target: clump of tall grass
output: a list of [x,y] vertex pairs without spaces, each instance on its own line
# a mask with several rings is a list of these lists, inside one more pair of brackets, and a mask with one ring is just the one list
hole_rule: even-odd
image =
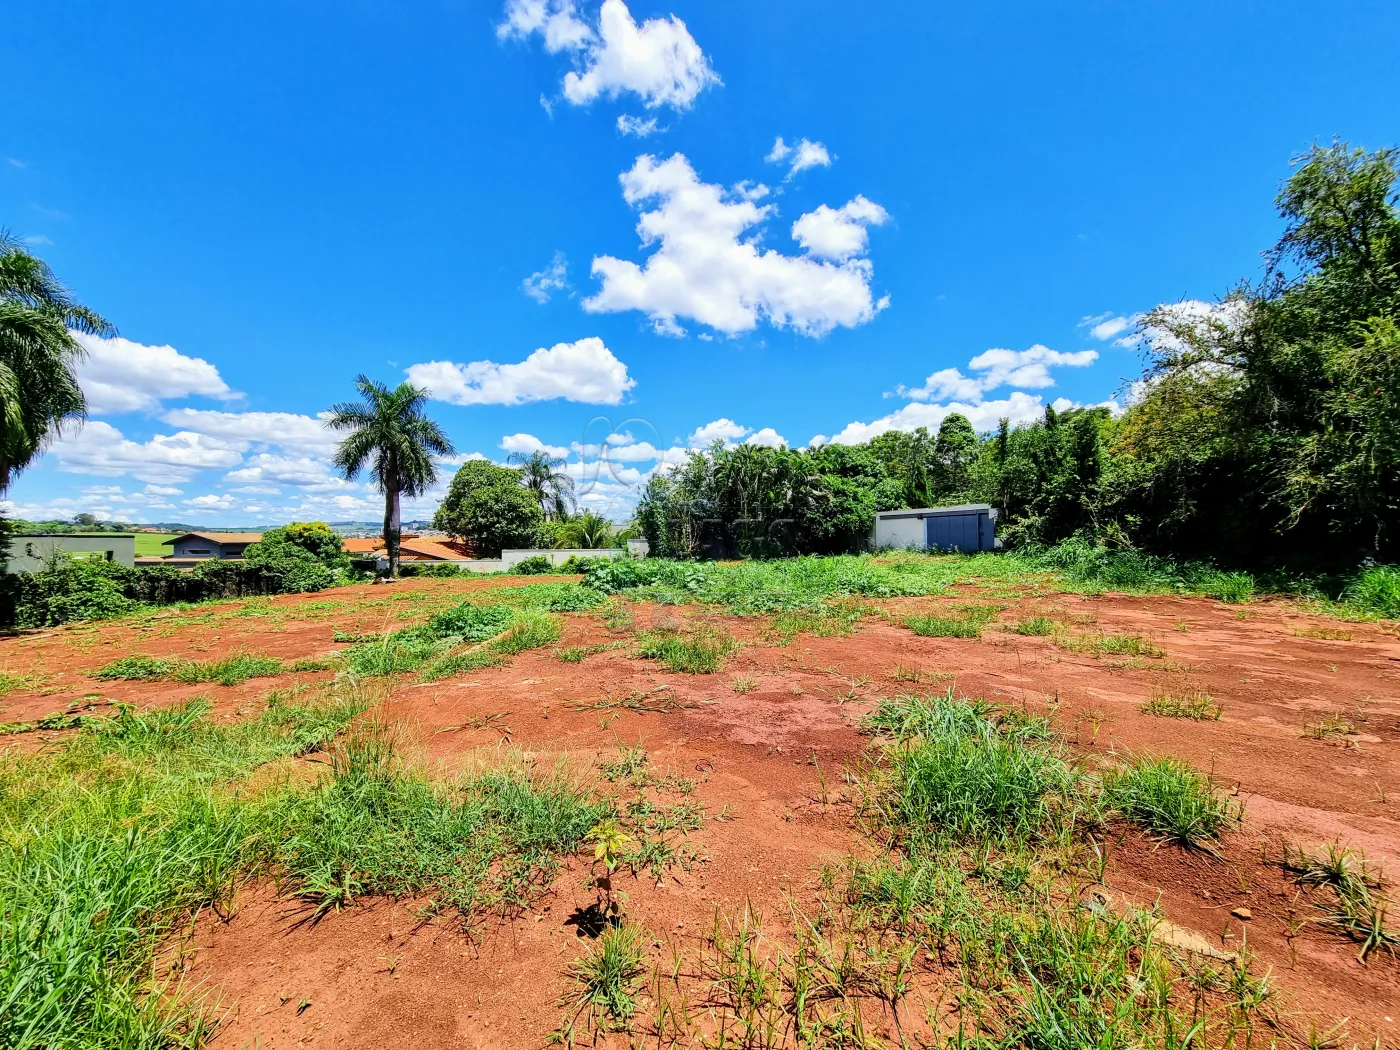
[[638,636],[637,656],[646,659],[654,659],[664,663],[669,670],[683,673],[708,674],[721,670],[727,657],[737,646],[735,639],[721,628],[707,625],[700,625],[686,632],[675,629],[644,632]]
[[1058,625],[1055,620],[1044,617],[1031,617],[1021,619],[1011,627],[1011,632],[1025,636],[1046,636],[1054,634]]
[[1142,711],[1159,717],[1184,718],[1200,721],[1219,720],[1224,710],[1215,698],[1199,690],[1194,690],[1182,693],[1154,692],[1147,702],[1142,705]]
[[526,609],[518,611],[509,627],[491,646],[498,653],[510,655],[551,645],[561,637],[563,624],[559,617],[541,609]]
[[910,616],[904,619],[904,625],[915,634],[926,637],[942,637],[972,639],[977,639],[981,637],[983,621],[968,617]]
[[451,785],[433,783],[404,762],[382,730],[374,728],[358,732],[333,754],[331,777],[311,792],[287,794],[275,811],[280,840],[272,858],[300,894],[314,902],[318,912],[342,906],[363,895],[401,896],[431,891],[434,908],[455,908],[466,918],[485,903],[514,908],[526,905],[539,885],[556,870],[558,854],[574,851],[594,824],[611,813],[611,804],[590,799],[562,778],[532,778],[513,772],[480,774]]
[[1063,633],[1055,636],[1055,644],[1065,650],[1078,653],[1087,653],[1097,658],[1105,656],[1158,657],[1164,655],[1162,650],[1150,641],[1138,635],[1098,633],[1080,634]]
[[1400,934],[1387,925],[1388,902],[1381,879],[1369,870],[1364,855],[1357,851],[1337,845],[1329,845],[1324,853],[1310,854],[1302,849],[1285,849],[1281,864],[1305,889],[1330,891],[1331,899],[1322,903],[1323,917],[1318,921],[1323,925],[1347,935],[1361,945],[1358,960],[1364,965],[1369,954],[1380,947],[1394,956],[1400,947]]
[[1390,565],[1378,565],[1361,570],[1348,584],[1342,595],[1343,601],[1372,615],[1392,619],[1400,619],[1400,566]]
[[1178,759],[1141,757],[1123,767],[1109,771],[1103,778],[1103,798],[1110,808],[1168,840],[1187,847],[1206,848],[1239,814],[1238,808],[1216,790],[1208,777]]
[[566,975],[575,986],[561,997],[561,1005],[572,1008],[573,1013],[561,1028],[560,1041],[572,1044],[574,1031],[581,1019],[590,1033],[623,1031],[628,1029],[637,1010],[637,995],[648,972],[645,932],[638,926],[628,923],[607,928],[567,967]]
[[951,692],[934,698],[900,697],[884,701],[863,723],[866,730],[890,737],[899,743],[888,755],[893,781],[892,791],[882,803],[882,818],[891,826],[917,839],[951,836],[956,839],[1012,838],[1036,833],[1067,808],[1075,806],[1081,793],[1080,776],[1046,738],[1048,731],[1042,721],[1013,718],[1002,724],[987,704],[955,699]]
[[92,673],[92,677],[102,680],[173,681],[188,684],[216,683],[227,686],[237,685],[256,677],[267,677],[279,675],[288,669],[279,659],[246,653],[240,653],[227,658],[211,661],[186,661],[162,659],[138,654],[112,661]]
[[111,719],[92,719],[57,753],[0,757],[0,821],[8,847],[0,852],[0,898],[4,929],[0,963],[0,1043],[13,1050],[63,1046],[155,1048],[199,1043],[210,1026],[177,985],[150,979],[155,948],[190,912],[205,906],[219,907],[236,880],[256,863],[263,826],[257,807],[235,796],[224,784],[264,763],[322,747],[364,704],[354,696],[320,705],[273,704],[255,721],[225,725],[207,721],[207,700],[138,715],[124,707]]

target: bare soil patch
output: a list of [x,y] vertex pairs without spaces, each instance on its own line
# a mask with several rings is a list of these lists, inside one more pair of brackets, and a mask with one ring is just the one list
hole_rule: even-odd
[[[947,689],[1047,714],[1090,764],[1139,753],[1177,756],[1206,771],[1245,806],[1243,824],[1225,836],[1219,856],[1159,844],[1135,831],[1109,842],[1108,886],[1231,951],[1248,948],[1282,991],[1283,1018],[1296,1034],[1337,1028],[1339,1045],[1398,1045],[1400,965],[1382,950],[1359,966],[1354,942],[1325,929],[1277,860],[1285,843],[1315,849],[1338,843],[1359,849],[1393,881],[1400,873],[1400,641],[1379,626],[1348,624],[1342,640],[1335,623],[1277,602],[1233,607],[1204,599],[1017,593],[1001,582],[995,591],[966,586],[939,598],[890,600],[846,637],[799,635],[783,646],[758,618],[725,617],[688,607],[634,606],[631,628],[610,627],[596,614],[569,614],[560,647],[612,645],[571,664],[547,649],[518,654],[509,664],[431,683],[400,680],[376,717],[403,725],[429,760],[454,769],[507,749],[534,763],[608,761],[622,748],[643,748],[652,772],[690,779],[708,820],[687,839],[700,853],[692,864],[617,878],[628,916],[651,933],[650,957],[658,964],[699,944],[716,918],[750,906],[772,916],[814,898],[821,865],[870,848],[854,819],[855,794],[845,772],[859,767],[869,742],[856,728],[877,697]],[[168,960],[224,1012],[216,1046],[538,1047],[562,1021],[563,969],[586,947],[567,917],[593,899],[582,857],[570,861],[541,903],[525,915],[487,917],[468,930],[451,918],[422,919],[417,901],[366,902],[306,923],[307,911],[265,883],[245,888],[230,921],[205,918]],[[144,707],[208,695],[219,718],[245,718],[271,690],[330,676],[332,671],[290,673],[231,686],[95,681],[91,671],[130,653],[207,660],[242,651],[292,661],[333,655],[347,636],[398,630],[480,589],[530,581],[417,579],[386,587],[355,587],[0,638],[0,668],[35,683],[0,699],[0,721],[36,720],[92,693]],[[712,618],[742,643],[720,674],[681,675],[631,653],[633,631]],[[1001,605],[979,639],[921,637],[899,625],[907,615],[936,613],[962,602]],[[1214,698],[1220,718],[1166,718],[1142,710],[1154,695],[1192,692]],[[1160,656],[1094,654],[1079,638],[1139,636]],[[1010,628],[1034,616],[1056,622],[1053,633],[1020,635]],[[6,746],[32,748],[63,735],[56,731],[11,736]],[[1336,731],[1309,732],[1324,717]]]

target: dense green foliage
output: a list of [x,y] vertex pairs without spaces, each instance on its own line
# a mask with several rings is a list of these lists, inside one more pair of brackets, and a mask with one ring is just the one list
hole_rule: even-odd
[[447,495],[434,517],[433,525],[453,537],[476,545],[479,556],[494,558],[505,548],[529,548],[545,519],[536,496],[522,484],[520,472],[481,460],[472,460],[463,464],[454,476]]
[[41,571],[9,574],[0,578],[0,626],[45,627],[70,622],[111,618],[139,610],[142,606],[322,590],[334,583],[334,574],[304,548],[290,543],[248,546],[246,561],[209,559],[188,572],[169,566],[139,566],[134,568],[100,560],[74,560],[59,553]]
[[404,382],[393,390],[361,374],[355,382],[362,401],[339,403],[332,408],[325,426],[347,434],[337,447],[332,462],[349,481],[368,468],[371,480],[385,497],[383,536],[389,559],[390,576],[398,575],[401,532],[401,496],[419,497],[437,481],[438,469],[434,458],[453,454],[455,448],[439,425],[424,414],[428,393]]
[[563,458],[551,456],[540,448],[530,453],[513,452],[508,455],[506,462],[517,465],[520,483],[532,494],[539,506],[542,514],[551,521],[565,521],[574,505],[575,484],[572,478],[560,469],[566,463]]
[[95,312],[77,302],[61,284],[51,270],[6,231],[0,230],[0,495],[6,491],[15,475],[31,463],[66,422],[81,422],[86,413],[86,399],[77,382],[76,363],[84,353],[73,332],[105,336],[116,334],[111,325]]
[[288,525],[270,529],[263,533],[260,543],[253,546],[271,546],[275,544],[289,544],[302,548],[328,568],[344,568],[349,566],[349,558],[340,535],[324,522],[294,522]]
[[1393,560],[1400,549],[1400,236],[1396,189],[1400,150],[1371,153],[1337,144],[1305,153],[1276,199],[1285,228],[1259,284],[1240,286],[1215,305],[1192,302],[1164,305],[1141,319],[1138,332],[1147,367],[1126,411],[1116,418],[1107,408],[1046,409],[1043,418],[979,437],[961,415],[947,415],[935,437],[926,430],[883,433],[864,446],[797,451],[714,446],[650,481],[636,516],[655,554],[681,558],[729,558],[859,550],[867,541],[876,509],[978,501],[998,507],[998,534],[1008,546],[1050,547],[1075,536],[1110,548],[1250,570],[1347,571],[1368,559]]

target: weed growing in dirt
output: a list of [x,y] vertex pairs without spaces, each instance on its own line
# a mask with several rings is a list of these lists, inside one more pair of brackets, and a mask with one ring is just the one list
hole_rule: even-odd
[[37,688],[43,680],[42,675],[22,674],[0,671],[0,697],[12,692],[29,691]]
[[1168,757],[1160,758],[1143,757],[1106,774],[1103,779],[1103,796],[1107,805],[1128,819],[1182,846],[1205,848],[1227,824],[1238,818],[1240,809],[1218,793],[1208,778],[1180,760]]
[[150,977],[157,944],[198,908],[221,906],[235,881],[257,863],[263,825],[257,806],[236,796],[224,785],[265,763],[322,748],[365,704],[351,693],[314,706],[275,703],[251,723],[215,724],[205,718],[209,705],[203,700],[140,715],[123,706],[112,719],[92,719],[57,752],[0,756],[0,815],[9,848],[0,852],[0,899],[3,903],[4,949],[0,956],[0,1044],[15,1050],[62,1046],[119,1046],[142,1050],[200,1043],[210,1027],[179,986]]
[[554,650],[553,655],[562,661],[569,663],[580,663],[588,657],[603,652],[621,648],[624,643],[618,642],[580,646],[565,647]]
[[133,655],[116,660],[91,673],[93,677],[101,680],[172,681],[188,684],[216,683],[227,686],[237,685],[256,677],[268,677],[280,674],[288,669],[278,659],[242,653],[221,660],[204,662],[168,660],[141,655]]
[[753,691],[757,686],[757,682],[755,676],[751,674],[736,675],[731,679],[730,686],[731,690],[741,694]]
[[553,1040],[573,1047],[579,1024],[593,1041],[598,1033],[625,1031],[629,1028],[638,1006],[636,997],[649,971],[646,958],[647,935],[641,928],[630,923],[608,927],[585,949],[585,953],[570,964],[565,973],[575,986],[561,998],[560,1005],[573,1009],[572,1015],[555,1035]]
[[529,777],[515,772],[489,772],[450,785],[436,784],[406,765],[382,730],[361,730],[333,754],[331,777],[310,793],[287,795],[275,812],[280,842],[273,857],[300,894],[314,902],[318,913],[342,906],[363,895],[403,896],[431,891],[433,909],[455,908],[467,920],[480,907],[498,906],[508,910],[524,907],[557,868],[557,856],[576,850],[592,827],[610,814],[611,804],[591,799],[559,777]]
[[1210,695],[1200,691],[1193,691],[1182,693],[1170,693],[1158,691],[1154,693],[1141,708],[1143,712],[1161,717],[1184,718],[1200,721],[1219,720],[1223,712],[1222,706]]
[[623,709],[641,713],[666,713],[693,708],[695,704],[676,697],[669,687],[662,686],[650,690],[642,691],[636,690],[620,696],[606,694],[594,701],[568,701],[565,706],[569,709],[577,711],[594,710],[614,710]]
[[722,669],[726,658],[737,646],[733,638],[721,628],[708,625],[700,625],[685,633],[673,628],[647,632],[638,635],[637,655],[642,658],[660,660],[671,671],[694,674],[714,673]]
[[601,777],[608,782],[628,782],[635,786],[643,786],[648,782],[649,776],[648,772],[649,756],[643,747],[620,747],[615,759],[599,763],[598,770]]
[[1019,620],[1011,629],[1014,633],[1025,636],[1048,636],[1054,634],[1058,626],[1055,620],[1044,617],[1033,617]]
[[944,637],[974,639],[981,638],[982,621],[970,618],[957,618],[926,616],[911,616],[904,619],[904,626],[918,635],[928,637]]
[[1400,935],[1388,928],[1386,921],[1389,902],[1384,894],[1381,879],[1369,871],[1363,854],[1343,846],[1329,845],[1325,853],[1310,854],[1301,849],[1285,849],[1281,864],[1305,889],[1326,891],[1331,896],[1318,905],[1324,911],[1320,923],[1345,934],[1361,944],[1358,960],[1364,964],[1372,951],[1382,948],[1394,955],[1400,946]]
[[1105,656],[1160,657],[1164,655],[1162,650],[1138,635],[1108,634],[1100,632],[1095,634],[1063,634],[1055,636],[1055,644],[1066,651],[1089,654],[1097,658]]
[[931,671],[926,669],[908,667],[904,665],[898,665],[890,675],[893,680],[918,684],[948,681],[955,677],[952,673]]
[[1356,733],[1356,727],[1354,723],[1339,713],[1321,717],[1304,725],[1303,735],[1309,739],[1324,740],[1335,737],[1349,736]]
[[426,667],[419,676],[419,681],[431,682],[485,668],[502,665],[508,661],[492,650],[478,648],[441,657]]

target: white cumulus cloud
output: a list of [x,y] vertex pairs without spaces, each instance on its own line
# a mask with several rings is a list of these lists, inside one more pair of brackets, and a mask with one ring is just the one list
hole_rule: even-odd
[[548,445],[532,434],[524,433],[504,436],[501,441],[499,447],[508,453],[520,453],[529,454],[540,450],[550,457],[559,459],[566,458],[569,454],[570,449],[559,446]]
[[447,361],[435,361],[412,365],[406,372],[411,383],[428,390],[434,398],[458,405],[489,404],[514,405],[557,398],[589,404],[618,404],[635,385],[625,366],[596,336],[569,343],[559,343],[550,348],[538,348],[521,363],[501,364],[488,360],[460,364]]
[[773,427],[765,427],[750,435],[745,439],[744,444],[777,448],[789,445],[786,438],[778,434]]
[[946,398],[959,398],[977,401],[986,392],[1004,385],[1019,388],[1042,388],[1054,385],[1048,369],[1057,366],[1080,367],[1088,366],[1098,359],[1098,351],[1059,352],[1037,344],[1023,351],[994,348],[972,358],[968,364],[969,370],[977,374],[968,377],[956,368],[943,369],[928,376],[923,385],[915,388],[899,387],[898,393],[913,400],[934,401]]
[[868,246],[868,225],[882,225],[889,217],[884,208],[860,194],[840,208],[834,209],[824,204],[800,217],[792,226],[792,236],[810,255],[843,262],[866,251]]
[[182,408],[167,411],[160,417],[168,425],[218,438],[244,451],[255,444],[280,445],[327,454],[343,436],[327,429],[323,420],[328,413],[315,417],[302,414],[282,412],[231,412]]
[[661,333],[684,334],[677,318],[689,318],[728,334],[751,330],[763,319],[778,327],[791,327],[806,335],[819,336],[838,326],[853,327],[869,321],[888,301],[874,302],[870,287],[874,269],[866,258],[851,258],[838,262],[761,250],[751,229],[770,217],[774,206],[757,204],[767,187],[742,184],[731,189],[700,181],[687,158],[678,153],[663,162],[644,154],[621,176],[624,198],[635,207],[655,202],[651,210],[642,210],[637,229],[644,246],[657,246],[643,265],[609,256],[594,257],[591,271],[602,280],[602,288],[582,305],[591,312],[643,311]]
[[787,144],[780,135],[765,158],[768,163],[782,163],[790,161],[789,170],[784,181],[790,180],[801,171],[816,167],[830,167],[832,159],[825,145],[819,142],[814,142],[804,137],[794,146]]
[[505,19],[496,30],[501,38],[541,35],[549,53],[570,52],[579,66],[565,75],[562,85],[563,97],[574,105],[585,105],[601,97],[616,97],[624,93],[635,94],[648,109],[668,105],[680,110],[688,108],[704,88],[721,83],[708,59],[683,22],[675,16],[648,19],[639,25],[623,0],[603,0],[595,26],[581,19],[573,0],[507,0]]
[[228,387],[213,364],[200,358],[187,356],[169,345],[145,345],[120,337],[104,338],[76,331],[72,333],[87,353],[77,366],[79,384],[87,398],[92,415],[110,415],[156,409],[162,399],[200,395],[225,401],[243,396]]
[[136,442],[125,438],[119,430],[107,423],[93,420],[55,442],[52,449],[61,471],[112,477],[125,475],[156,484],[188,481],[203,469],[231,467],[241,462],[242,456],[238,446],[204,434],[182,431],[168,435],[156,435],[146,442]]
[[689,435],[688,443],[691,448],[707,448],[717,440],[729,445],[751,433],[751,429],[725,417],[722,417],[698,428]]
[[534,272],[522,282],[522,290],[530,297],[540,304],[548,303],[553,291],[567,289],[567,260],[562,252],[556,251],[549,265],[542,270]]

